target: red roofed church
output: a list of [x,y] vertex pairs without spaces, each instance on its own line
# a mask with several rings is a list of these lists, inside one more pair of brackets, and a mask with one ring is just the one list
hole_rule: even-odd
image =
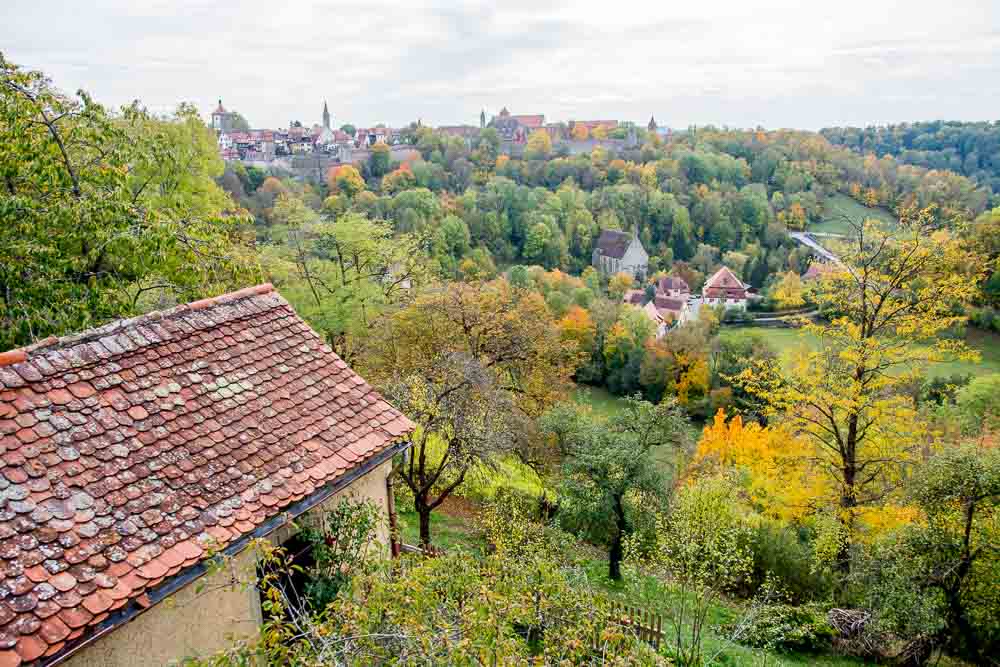
[[[270,285],[263,285],[0,354],[0,667],[22,665],[155,665],[224,648],[232,635],[254,634],[262,616],[256,589],[237,585],[235,567],[254,568],[249,540],[264,537],[278,544],[289,537],[288,521],[328,505],[343,494],[368,498],[388,512],[387,480],[393,455],[405,449],[414,424],[391,406],[322,342]],[[233,557],[222,570],[209,573],[203,562],[210,549]]]

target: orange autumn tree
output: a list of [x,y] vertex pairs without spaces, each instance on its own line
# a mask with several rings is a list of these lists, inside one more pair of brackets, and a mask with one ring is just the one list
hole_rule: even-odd
[[596,336],[596,327],[588,311],[580,306],[573,305],[569,307],[565,315],[558,323],[564,340],[575,341],[579,350],[590,353],[593,349]]
[[330,169],[327,175],[327,183],[331,192],[342,194],[350,198],[354,196],[365,189],[365,182],[358,170],[352,165],[340,165]]

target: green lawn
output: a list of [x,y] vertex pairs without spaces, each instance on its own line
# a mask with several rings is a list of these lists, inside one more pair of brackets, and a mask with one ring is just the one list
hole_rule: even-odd
[[[1000,372],[1000,335],[969,328],[966,340],[972,348],[979,350],[982,358],[979,363],[965,362],[961,361],[932,364],[927,373],[932,377],[943,377],[958,374],[986,375]],[[729,328],[721,331],[719,336],[733,338],[756,334],[768,341],[780,355],[790,350],[802,342],[815,347],[818,343],[814,337],[799,330],[793,329],[763,328]]]
[[893,225],[897,221],[891,212],[882,208],[869,209],[847,195],[837,193],[828,197],[825,203],[823,218],[821,222],[808,225],[806,231],[813,232],[845,234],[851,233],[851,226],[844,219],[844,215],[856,222],[868,218],[874,218]]
[[604,388],[584,385],[577,385],[573,392],[573,400],[580,404],[589,406],[597,416],[607,418],[619,411],[625,405],[625,399],[614,395]]
[[[445,550],[449,550],[461,547],[476,553],[481,549],[481,539],[477,536],[475,526],[470,518],[446,514],[440,511],[436,511],[431,514],[431,541],[434,546]],[[398,512],[399,529],[404,543],[415,545],[419,545],[419,518],[415,512]]]

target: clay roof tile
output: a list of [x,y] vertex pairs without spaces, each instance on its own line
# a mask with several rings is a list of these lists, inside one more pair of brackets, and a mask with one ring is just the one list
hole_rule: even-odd
[[0,667],[57,655],[94,631],[110,612],[134,601],[151,604],[144,592],[200,561],[210,543],[220,546],[255,529],[290,503],[315,492],[409,432],[414,425],[386,403],[318,338],[269,284],[134,319],[118,321],[90,331],[0,355],[0,481],[7,504],[0,516],[0,585],[10,593],[0,604]]

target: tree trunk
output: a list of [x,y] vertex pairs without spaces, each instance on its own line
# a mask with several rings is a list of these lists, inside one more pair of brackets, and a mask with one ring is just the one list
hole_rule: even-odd
[[627,527],[625,521],[625,515],[621,497],[615,497],[615,512],[616,518],[614,534],[611,543],[609,553],[609,578],[614,581],[619,581],[622,579],[621,570],[621,562],[623,558],[623,538]]
[[836,567],[841,576],[840,589],[844,588],[851,569],[850,552],[853,540],[853,519],[857,504],[856,480],[857,476],[857,455],[858,415],[854,414],[849,418],[847,432],[842,452],[842,468],[843,482],[840,501],[840,514],[838,518],[844,529],[845,536],[837,555]]
[[427,504],[420,502],[416,502],[416,509],[419,519],[419,532],[420,546],[425,549],[431,545],[430,530],[430,520],[432,509]]

